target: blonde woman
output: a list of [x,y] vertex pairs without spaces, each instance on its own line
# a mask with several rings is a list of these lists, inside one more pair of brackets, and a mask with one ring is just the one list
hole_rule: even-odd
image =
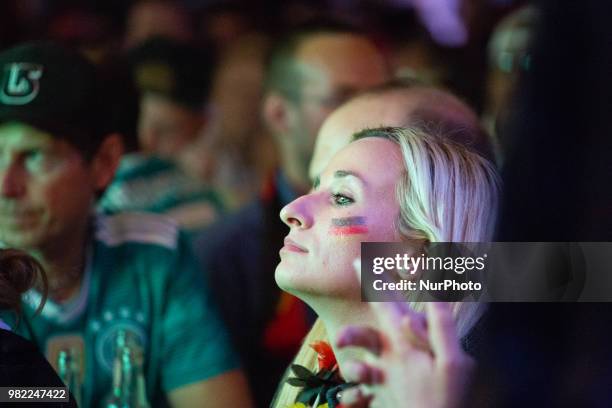
[[[282,289],[301,298],[313,308],[319,318],[294,362],[307,369],[286,374],[293,379],[280,385],[273,406],[284,408],[300,401],[306,406],[336,405],[336,392],[343,389],[341,375],[348,361],[362,358],[350,349],[339,349],[335,344],[340,329],[347,325],[368,325],[384,331],[369,305],[360,301],[360,285],[352,266],[353,260],[360,257],[360,244],[365,241],[382,242],[412,241],[431,242],[478,242],[491,240],[495,220],[498,196],[498,177],[494,168],[488,161],[464,147],[439,137],[432,136],[416,128],[382,128],[363,131],[355,136],[355,140],[335,156],[317,180],[310,193],[295,200],[281,210],[281,218],[291,229],[280,252],[281,260],[276,270],[276,281]],[[468,333],[480,316],[481,308],[475,303],[454,303],[451,310],[456,322],[457,336],[462,337]],[[425,305],[406,299],[416,312],[422,311]],[[318,379],[317,371],[321,369],[336,371]],[[319,341],[328,342],[333,350],[326,351]],[[325,366],[325,360],[338,364]]]

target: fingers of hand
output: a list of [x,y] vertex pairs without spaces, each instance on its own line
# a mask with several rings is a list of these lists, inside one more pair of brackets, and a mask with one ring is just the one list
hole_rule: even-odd
[[461,348],[456,330],[455,324],[451,309],[450,304],[441,302],[429,302],[426,306],[430,342],[437,364],[447,367],[462,365],[465,358],[465,354]]
[[424,315],[409,308],[406,303],[401,303],[387,302],[385,303],[372,303],[371,306],[381,326],[381,332],[385,333],[389,337],[392,347],[397,350],[403,350],[407,348],[415,348],[430,351],[428,327],[427,321]]
[[373,354],[379,356],[383,348],[383,342],[377,330],[368,327],[348,326],[341,330],[336,341],[337,346],[341,348],[352,346],[364,348]]
[[431,352],[431,347],[429,341],[429,335],[425,316],[419,313],[411,313],[402,317],[401,322],[401,331],[406,337],[413,347],[426,351]]
[[349,361],[343,366],[342,373],[346,380],[363,384],[374,385],[384,383],[384,372],[375,366],[359,361]]
[[401,329],[400,323],[403,316],[411,311],[405,308],[403,302],[371,302],[370,305],[381,327],[381,331],[389,334],[397,332]]

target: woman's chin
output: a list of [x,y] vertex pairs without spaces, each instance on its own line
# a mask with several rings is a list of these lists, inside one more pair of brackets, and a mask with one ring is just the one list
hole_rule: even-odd
[[318,292],[313,284],[312,279],[313,277],[304,270],[296,268],[295,266],[290,267],[282,261],[277,267],[275,273],[275,279],[279,288],[303,300],[310,297]]
[[288,267],[285,262],[281,261],[277,266],[275,272],[275,279],[278,286],[283,290],[292,294],[295,290],[295,269]]

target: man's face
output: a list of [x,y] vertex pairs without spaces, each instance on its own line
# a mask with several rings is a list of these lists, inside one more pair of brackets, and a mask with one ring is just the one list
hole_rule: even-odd
[[0,125],[0,241],[9,246],[27,249],[40,249],[66,242],[66,238],[86,225],[95,193],[94,173],[90,165],[85,162],[80,152],[68,143],[27,125],[20,123],[8,123]]
[[354,99],[334,111],[323,124],[318,135],[309,169],[309,177],[311,181],[318,177],[334,155],[351,142],[353,134],[366,128],[387,127],[404,127],[411,111],[418,106],[418,97],[410,97],[405,93],[385,93],[374,95],[365,95]]
[[141,99],[138,132],[140,147],[142,151],[170,159],[177,159],[180,154],[197,139],[203,122],[201,115],[159,96],[152,94],[144,94]]
[[296,53],[297,68],[302,79],[298,100],[290,103],[291,115],[290,132],[306,171],[313,152],[316,136],[323,122],[334,109],[357,92],[382,83],[387,80],[388,72],[383,58],[370,41],[360,36],[341,34],[323,34],[306,39]]

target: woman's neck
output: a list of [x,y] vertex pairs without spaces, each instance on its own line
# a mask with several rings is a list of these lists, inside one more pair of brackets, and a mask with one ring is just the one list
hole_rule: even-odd
[[333,350],[339,365],[341,372],[344,363],[363,353],[362,351],[358,351],[354,348],[337,349],[336,345],[337,337],[339,332],[343,327],[351,325],[360,326],[368,326],[374,328],[378,327],[377,321],[368,304],[363,302],[353,302],[345,301],[343,302],[337,302],[331,307],[326,307],[314,308],[325,327],[328,337],[329,342]]

